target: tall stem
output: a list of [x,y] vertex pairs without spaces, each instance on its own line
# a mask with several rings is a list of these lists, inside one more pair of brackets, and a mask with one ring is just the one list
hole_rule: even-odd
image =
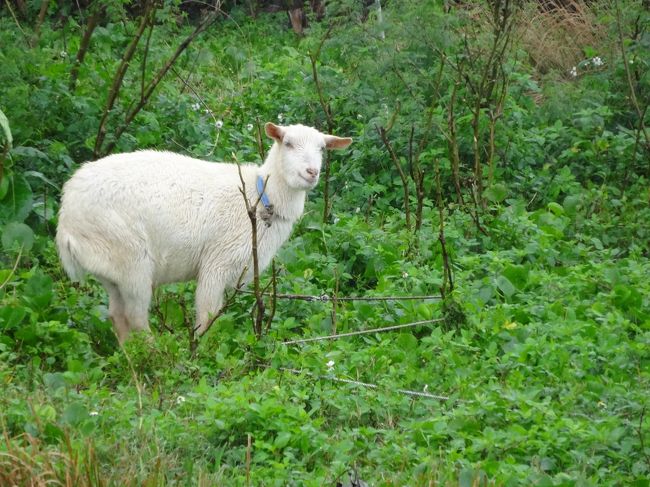
[[404,204],[406,223],[406,227],[409,232],[411,228],[410,197],[409,182],[398,158],[390,142],[387,137],[387,131],[384,127],[375,127],[388,151],[391,159],[399,174],[402,184],[404,196]]
[[80,68],[83,63],[86,54],[90,45],[91,38],[94,31],[97,26],[104,7],[94,9],[88,20],[88,22],[80,43],[79,49],[77,53],[75,61],[70,73],[69,90],[73,94],[75,90]]
[[136,116],[144,107],[160,82],[171,68],[178,58],[195,38],[213,22],[217,19],[217,14],[213,12],[187,37],[183,41],[172,55],[149,83],[141,94],[140,100],[136,104],[127,114],[123,123],[116,130],[112,141],[108,143],[104,153],[110,153],[121,136],[125,131]]
[[[155,8],[148,1],[137,30],[123,55],[122,59],[114,76],[109,92],[104,110],[100,122],[95,142],[94,151],[95,158],[102,154],[102,147],[106,134],[106,123],[117,99],[125,75],[140,39],[150,21],[150,14]],[[107,149],[104,153],[110,152]]]

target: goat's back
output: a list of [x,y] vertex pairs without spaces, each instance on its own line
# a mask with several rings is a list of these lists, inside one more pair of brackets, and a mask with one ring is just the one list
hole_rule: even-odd
[[[240,245],[249,228],[241,223],[247,220],[244,202],[239,189],[241,184],[236,164],[212,163],[169,152],[141,151],[114,155],[82,165],[64,186],[57,231],[57,243],[64,268],[73,279],[79,279],[86,271],[111,281],[116,280],[141,263],[147,264],[143,271],[150,272],[153,281],[158,283],[188,280],[197,275],[205,249],[216,246],[226,249]],[[241,166],[249,195],[255,190],[256,166]]]

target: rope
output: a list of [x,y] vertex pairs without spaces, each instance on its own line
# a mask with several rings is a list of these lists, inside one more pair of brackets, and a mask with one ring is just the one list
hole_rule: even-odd
[[445,321],[443,317],[438,319],[426,320],[406,324],[390,326],[372,329],[368,329],[345,333],[325,336],[287,341],[281,343],[285,345],[318,341],[335,339],[352,336],[373,333],[383,332],[412,327]]
[[[340,378],[332,376],[320,376],[312,373],[294,369],[281,367],[280,370],[290,372],[299,375],[303,374],[320,379],[328,379],[336,382],[349,384],[364,387],[375,390],[380,389],[380,385],[347,379]],[[419,397],[444,401],[451,400],[448,396],[437,395],[428,393],[403,389],[395,389],[398,393],[414,397]]]

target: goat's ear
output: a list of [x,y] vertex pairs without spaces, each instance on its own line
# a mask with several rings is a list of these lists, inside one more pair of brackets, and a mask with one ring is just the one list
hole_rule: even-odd
[[352,138],[347,137],[343,138],[331,135],[325,135],[326,149],[343,149],[348,147],[352,142]]
[[276,141],[280,143],[283,139],[285,134],[284,132],[284,128],[280,126],[274,124],[268,121],[265,125],[265,131],[268,136]]

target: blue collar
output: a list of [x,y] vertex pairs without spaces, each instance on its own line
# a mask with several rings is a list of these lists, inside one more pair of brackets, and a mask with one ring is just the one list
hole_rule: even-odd
[[270,209],[271,205],[269,198],[265,191],[265,183],[264,178],[260,175],[258,175],[257,180],[257,191],[260,196],[260,200],[266,209]]

